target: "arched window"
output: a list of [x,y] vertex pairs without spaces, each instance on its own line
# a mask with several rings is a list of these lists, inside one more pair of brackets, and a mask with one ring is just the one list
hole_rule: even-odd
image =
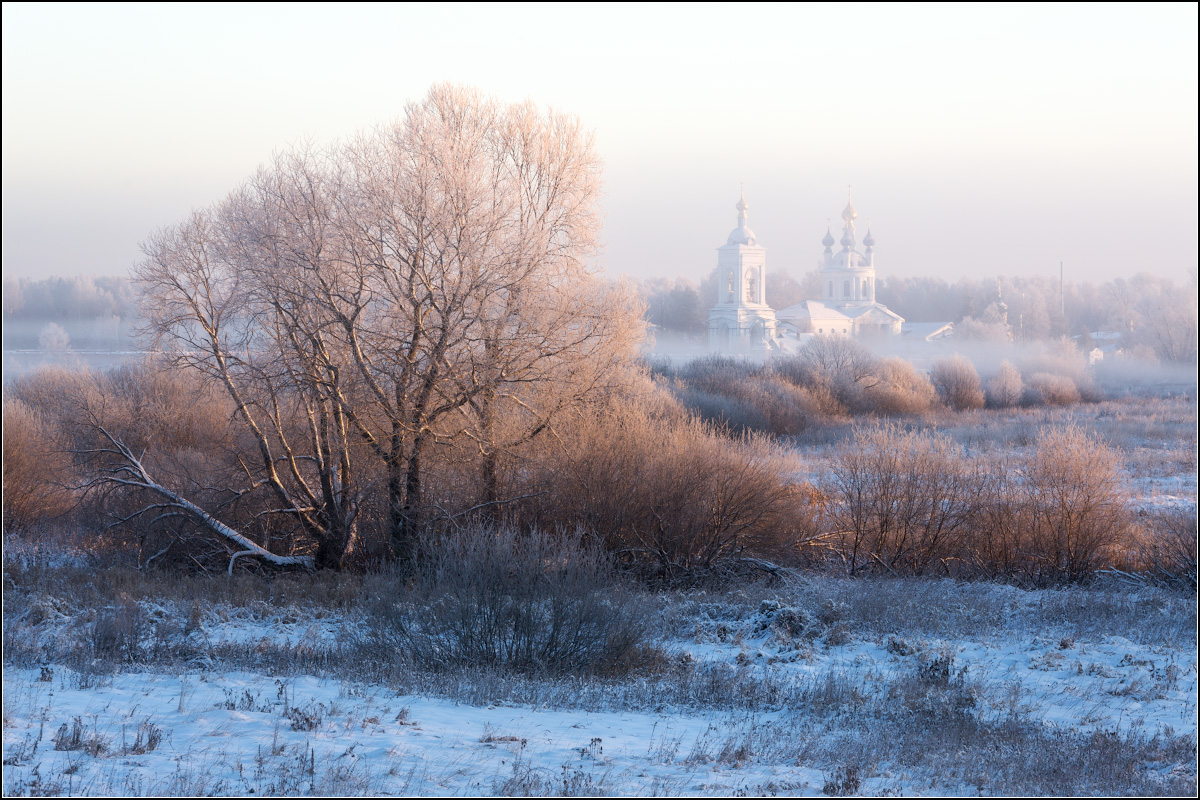
[[819,335],[820,334],[823,334],[823,328],[822,328],[818,330]]
[[851,285],[849,279],[844,282],[843,292],[844,290],[844,298],[849,299],[851,296]]

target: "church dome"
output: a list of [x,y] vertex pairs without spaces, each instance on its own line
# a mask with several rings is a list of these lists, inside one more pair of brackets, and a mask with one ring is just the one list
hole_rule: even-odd
[[834,237],[833,239],[831,232],[827,227],[827,232],[821,241],[822,245],[828,248],[833,246],[835,243]]
[[874,247],[876,242],[868,227],[868,231],[866,235],[863,240],[863,244],[868,247]]
[[858,214],[851,202],[848,201],[847,205],[841,215],[844,220],[848,221],[852,221],[857,218]]
[[744,225],[740,225],[729,234],[727,244],[731,245],[736,244],[755,246],[757,245],[757,240],[753,231]]
[[756,235],[747,227],[747,218],[748,204],[745,199],[744,192],[740,196],[738,202],[735,207],[738,213],[738,227],[731,232],[727,240],[728,245],[740,245],[757,246]]

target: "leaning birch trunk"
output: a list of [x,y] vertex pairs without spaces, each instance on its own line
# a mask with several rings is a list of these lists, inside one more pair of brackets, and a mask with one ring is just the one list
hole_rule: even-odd
[[244,549],[233,554],[228,565],[228,572],[231,576],[238,557],[250,556],[259,558],[277,566],[301,566],[311,570],[314,566],[314,559],[310,556],[285,556],[272,553],[222,522],[189,500],[153,480],[139,458],[123,443],[102,427],[97,430],[108,440],[112,447],[92,452],[104,452],[119,456],[125,462],[112,468],[102,480],[107,483],[144,489],[155,493],[167,501],[166,505],[181,511],[214,533]]

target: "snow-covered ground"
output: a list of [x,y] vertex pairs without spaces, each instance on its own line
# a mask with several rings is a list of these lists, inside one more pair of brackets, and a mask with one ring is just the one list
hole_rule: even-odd
[[[653,692],[591,690],[537,704],[513,705],[500,688],[492,702],[465,703],[451,678],[439,692],[356,680],[348,676],[229,671],[218,665],[81,671],[58,664],[4,670],[4,794],[569,794],[641,794],[1004,793],[1012,788],[983,768],[933,769],[889,749],[888,737],[924,725],[936,736],[959,726],[965,738],[1015,725],[1045,745],[1061,734],[1085,743],[1113,737],[1144,744],[1138,768],[1149,786],[1195,786],[1194,762],[1158,753],[1147,742],[1172,741],[1194,756],[1197,706],[1197,661],[1194,635],[1185,621],[1155,621],[1157,603],[1165,616],[1180,608],[1154,593],[1132,595],[1100,613],[1118,618],[1132,607],[1149,622],[1108,634],[1072,620],[1042,626],[1038,621],[1101,599],[1100,593],[1027,592],[1003,586],[963,588],[959,608],[948,604],[958,590],[949,581],[936,590],[945,616],[973,620],[962,637],[936,633],[938,611],[909,625],[863,621],[864,612],[833,598],[818,605],[784,591],[776,599],[687,598],[661,608],[667,661],[734,686],[779,688],[743,708],[683,700],[665,703]],[[227,646],[283,653],[338,648],[362,630],[362,618],[329,613],[319,620],[261,604],[242,608],[216,606],[183,636],[216,652]],[[8,625],[9,636],[67,637],[85,627],[79,619],[42,612]],[[187,610],[143,600],[144,618],[164,620]]]

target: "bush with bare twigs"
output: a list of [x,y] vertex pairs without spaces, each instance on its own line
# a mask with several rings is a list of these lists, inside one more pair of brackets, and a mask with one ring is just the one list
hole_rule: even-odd
[[1173,508],[1149,515],[1145,533],[1138,549],[1138,571],[1155,581],[1167,585],[1178,586],[1194,591],[1197,587],[1197,548],[1198,538],[1197,517],[1194,509]]
[[564,434],[564,448],[543,454],[532,480],[546,491],[529,513],[539,527],[578,527],[601,538],[611,550],[673,581],[726,571],[749,557],[788,554],[811,532],[812,492],[790,476],[797,470],[792,456],[762,437],[750,435],[734,439],[719,434],[700,421],[666,414],[643,403],[608,409],[606,413],[579,420]]
[[796,355],[776,360],[772,369],[785,380],[810,392],[814,398],[825,399],[821,410],[828,415],[839,415],[863,407],[863,393],[877,381],[878,358],[860,343],[850,338],[838,336],[815,336]]
[[1070,405],[1080,402],[1081,396],[1074,380],[1070,376],[1045,372],[1037,372],[1030,375],[1026,384],[1023,397],[1026,404],[1031,405]]
[[764,367],[725,357],[715,356],[695,360],[674,372],[676,394],[685,405],[699,412],[701,418],[739,433],[751,431],[765,431],[780,435],[795,435],[804,431],[821,412],[819,404],[803,389],[783,380]]
[[482,667],[526,672],[604,674],[619,673],[635,663],[634,652],[647,638],[647,621],[636,594],[621,585],[613,559],[597,544],[572,535],[551,536],[541,532],[520,533],[511,528],[470,527],[425,544],[409,591],[401,595],[398,605],[392,596],[374,610],[371,636],[388,649],[394,649],[424,668]]
[[978,373],[972,363],[963,357],[957,355],[935,361],[930,371],[930,380],[942,401],[951,408],[958,411],[982,408],[984,404],[984,396]]
[[895,357],[882,359],[876,365],[876,380],[864,392],[865,405],[873,412],[886,415],[903,415],[923,413],[931,407],[935,399],[935,389],[928,379],[914,368],[910,362]]
[[986,399],[988,407],[997,408],[1008,408],[1017,405],[1021,400],[1023,393],[1024,387],[1020,372],[1008,361],[1002,361],[994,376],[988,382],[986,388]]
[[73,470],[70,458],[56,446],[53,424],[42,411],[17,398],[5,397],[3,413],[3,510],[5,531],[14,531],[66,514],[73,506],[75,498],[70,488]]
[[946,435],[910,432],[893,425],[857,430],[853,443],[836,454],[825,490],[831,501],[830,521],[836,534],[831,545],[850,575],[879,570],[894,574],[922,574],[937,568],[950,572],[949,560],[957,556],[975,510],[976,471],[958,447]]
[[1119,455],[1102,441],[1070,423],[1064,427],[1047,427],[1040,432],[1032,453],[1024,465],[1024,483],[1032,533],[1026,548],[1042,574],[1069,581],[1081,580],[1104,562],[1106,552],[1123,543],[1130,529],[1129,511]]

